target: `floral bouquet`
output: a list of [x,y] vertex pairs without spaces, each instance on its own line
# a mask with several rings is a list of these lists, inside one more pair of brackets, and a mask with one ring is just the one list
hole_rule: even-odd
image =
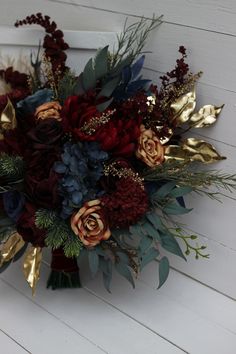
[[65,41],[63,33],[50,18],[39,13],[17,22],[16,26],[35,24],[42,26],[47,32],[34,60],[32,54],[28,73],[21,73],[12,67],[0,70],[1,80],[6,83],[7,90],[0,98],[0,271],[5,270],[11,263],[22,257],[24,276],[34,292],[39,277],[43,247],[49,247],[52,253],[51,270],[47,285],[53,289],[80,286],[79,269],[76,261],[87,256],[92,276],[101,271],[105,287],[109,292],[113,268],[134,286],[134,279],[143,267],[155,259],[159,259],[159,287],[163,285],[169,274],[168,251],[182,258],[194,251],[196,258],[209,256],[204,252],[205,246],[195,245],[196,236],[187,233],[173,216],[189,213],[183,198],[188,193],[195,192],[215,198],[222,192],[208,190],[210,186],[232,190],[236,184],[235,176],[199,168],[199,164],[208,164],[224,159],[211,144],[187,134],[191,129],[205,128],[215,123],[222,108],[206,105],[195,113],[196,99],[195,84],[201,73],[191,74],[186,63],[186,50],[182,45],[179,49],[180,56],[174,69],[161,77],[161,83],[159,88],[140,75],[144,61],[143,48],[149,33],[161,23],[161,19],[144,20],[126,27],[119,37],[116,49],[112,53],[107,46],[98,50],[95,57],[89,60],[79,77],[66,65],[66,51],[69,47]]

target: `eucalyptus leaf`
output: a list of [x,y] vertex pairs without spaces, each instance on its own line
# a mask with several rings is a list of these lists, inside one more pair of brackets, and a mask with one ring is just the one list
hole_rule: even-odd
[[169,215],[179,215],[186,214],[192,211],[193,210],[192,208],[190,209],[183,207],[180,205],[176,203],[169,203],[163,208],[163,212]]
[[135,287],[135,283],[134,282],[133,277],[130,270],[127,265],[121,262],[115,264],[115,267],[118,273],[125,278],[130,282],[133,288]]
[[192,192],[193,190],[193,188],[189,186],[186,186],[182,187],[177,187],[173,189],[170,193],[170,196],[175,197],[173,198],[181,197]]
[[87,91],[90,89],[93,89],[96,85],[96,80],[95,73],[93,65],[93,59],[91,58],[87,63],[84,69],[83,74],[82,80],[83,82],[83,86],[86,92]]
[[102,103],[97,105],[96,107],[99,112],[102,112],[106,110],[109,106],[113,100],[113,98],[110,99]]
[[159,233],[152,225],[151,223],[147,222],[143,225],[143,227],[147,234],[155,240],[157,240],[161,242],[162,241]]
[[151,246],[153,242],[152,238],[149,237],[145,235],[145,236],[142,237],[140,243],[139,242],[139,247],[142,253],[143,253]]
[[155,248],[153,247],[151,248],[147,251],[145,255],[142,256],[141,262],[140,266],[141,270],[149,263],[155,259],[159,256],[159,251]]
[[159,188],[157,192],[154,194],[156,195],[161,199],[166,197],[174,188],[176,186],[176,182],[175,181],[172,181],[168,182]]
[[159,265],[159,284],[158,289],[164,284],[168,277],[169,273],[169,262],[167,257],[165,256],[161,258]]
[[167,234],[161,234],[162,240],[162,247],[169,252],[178,256],[186,260],[186,258],[183,253],[178,243],[175,238],[175,237],[170,234],[166,233]]
[[93,249],[88,251],[88,257],[90,270],[92,274],[93,278],[95,276],[98,270],[99,262],[99,257],[95,249]]
[[101,97],[110,97],[117,86],[120,80],[120,78],[118,77],[116,77],[106,83],[102,88],[98,96],[98,98]]
[[95,74],[96,80],[98,80],[105,76],[107,74],[108,70],[108,47],[109,47],[108,45],[103,48],[99,50],[98,51],[94,61]]

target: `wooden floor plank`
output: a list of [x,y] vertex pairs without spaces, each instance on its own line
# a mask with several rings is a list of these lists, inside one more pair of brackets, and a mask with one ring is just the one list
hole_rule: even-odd
[[[163,354],[176,354],[187,353],[174,345],[157,334],[140,323],[130,317],[106,303],[84,289],[78,289],[58,291],[52,291],[45,289],[45,285],[48,269],[43,266],[42,269],[41,280],[35,297],[33,301],[38,304],[68,325],[104,349],[108,354],[142,354],[146,352],[149,354],[156,354],[157,352]],[[0,276],[5,279],[27,296],[31,296],[29,289],[23,280],[18,269],[14,265]],[[69,354],[78,353],[71,344]],[[45,331],[52,326],[45,321]],[[27,319],[29,316],[30,310],[25,309]],[[26,324],[27,328],[31,324]],[[11,293],[10,288],[7,292]],[[86,352],[81,351],[81,354]],[[126,301],[133,301],[130,299]]]
[[[35,304],[2,280],[0,278],[0,295],[1,299],[0,304],[0,328],[32,354],[40,354],[44,353],[51,354],[78,353],[79,350],[82,353],[100,354],[106,352],[80,335],[43,309]],[[20,354],[22,352],[20,347],[19,352]],[[2,351],[0,352],[6,354],[6,352]]]
[[14,340],[8,335],[2,331],[0,329],[0,345],[2,353],[7,354],[22,354],[31,353],[25,349]]
[[[165,287],[159,291],[149,288],[142,282],[138,280],[135,292],[129,288],[125,281],[118,276],[115,276],[112,295],[108,294],[103,288],[101,284],[101,279],[97,279],[88,283],[87,288],[98,296],[106,301],[116,308],[130,315],[145,325],[173,342],[191,354],[216,354],[220,353],[235,354],[236,342],[235,328],[236,308],[236,303],[211,289],[207,289],[208,295],[206,296],[205,288],[202,284],[198,284],[197,289],[192,288],[188,286],[189,281],[183,281],[179,293],[175,290],[179,287],[178,280],[174,277],[170,278]],[[157,272],[150,268],[149,269],[150,274],[157,277]],[[200,288],[205,289],[200,292]],[[181,300],[181,293],[183,297]]]

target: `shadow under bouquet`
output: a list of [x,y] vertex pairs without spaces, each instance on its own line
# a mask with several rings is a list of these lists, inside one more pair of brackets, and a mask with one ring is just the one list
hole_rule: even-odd
[[[47,33],[34,61],[32,55],[28,74],[18,72],[11,67],[0,71],[0,76],[11,89],[0,97],[0,271],[5,270],[11,263],[22,257],[24,276],[34,292],[39,277],[43,247],[49,247],[52,253],[51,270],[47,285],[51,289],[81,286],[77,261],[82,257],[87,257],[91,272],[94,277],[98,271],[102,273],[105,287],[109,292],[113,268],[134,286],[134,279],[143,267],[158,258],[159,287],[163,285],[169,274],[168,252],[184,258],[193,251],[196,258],[209,256],[204,251],[205,247],[194,243],[197,236],[186,233],[176,216],[191,212],[184,202],[184,195],[194,192],[217,199],[221,188],[228,190],[234,189],[236,184],[235,176],[200,168],[199,164],[209,164],[223,159],[213,146],[198,137],[188,136],[191,129],[205,128],[216,122],[222,107],[207,105],[196,111],[196,97],[195,84],[202,73],[192,74],[186,61],[186,49],[181,45],[175,68],[160,78],[160,88],[154,85],[140,75],[144,62],[143,48],[149,33],[160,24],[162,19],[144,20],[126,27],[118,38],[116,48],[112,53],[107,46],[98,50],[94,58],[90,59],[79,77],[66,65],[66,51],[69,47],[65,41],[63,33],[49,17],[38,14],[17,22],[16,26],[38,23]],[[209,190],[210,185],[217,189]]]

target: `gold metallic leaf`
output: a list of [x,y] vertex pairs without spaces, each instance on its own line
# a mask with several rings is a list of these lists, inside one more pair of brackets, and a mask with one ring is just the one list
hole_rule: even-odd
[[14,232],[7,240],[6,242],[1,245],[0,250],[0,268],[4,263],[8,262],[13,259],[16,254],[20,251],[25,244],[25,243],[20,235],[16,232]]
[[216,107],[212,105],[205,105],[196,113],[192,115],[189,121],[190,126],[194,127],[195,128],[201,128],[209,126],[215,123],[217,117],[220,113],[224,105],[220,106],[221,107]]
[[168,145],[166,146],[165,147],[165,162],[170,162],[174,161],[181,162],[185,163],[190,162],[190,158],[189,158],[184,150],[181,146],[175,145]]
[[173,121],[175,122],[176,126],[179,126],[185,123],[189,120],[190,116],[194,110],[196,105],[196,95],[194,87],[193,90],[185,94],[178,98],[175,102],[171,104],[171,107],[174,113]]
[[183,141],[182,140],[181,146],[185,153],[188,158],[192,161],[197,161],[208,164],[213,163],[219,160],[225,159],[226,158],[219,155],[219,154],[213,146],[205,141],[194,138],[189,138]]
[[41,262],[42,258],[42,248],[38,247],[35,247],[31,246],[26,252],[23,264],[23,271],[25,278],[32,290],[32,293],[34,296],[35,292],[36,286],[39,279]]
[[10,100],[8,99],[7,105],[6,106],[2,112],[1,116],[0,117],[0,126],[1,130],[10,130],[16,128],[17,124],[15,112],[15,109]]

